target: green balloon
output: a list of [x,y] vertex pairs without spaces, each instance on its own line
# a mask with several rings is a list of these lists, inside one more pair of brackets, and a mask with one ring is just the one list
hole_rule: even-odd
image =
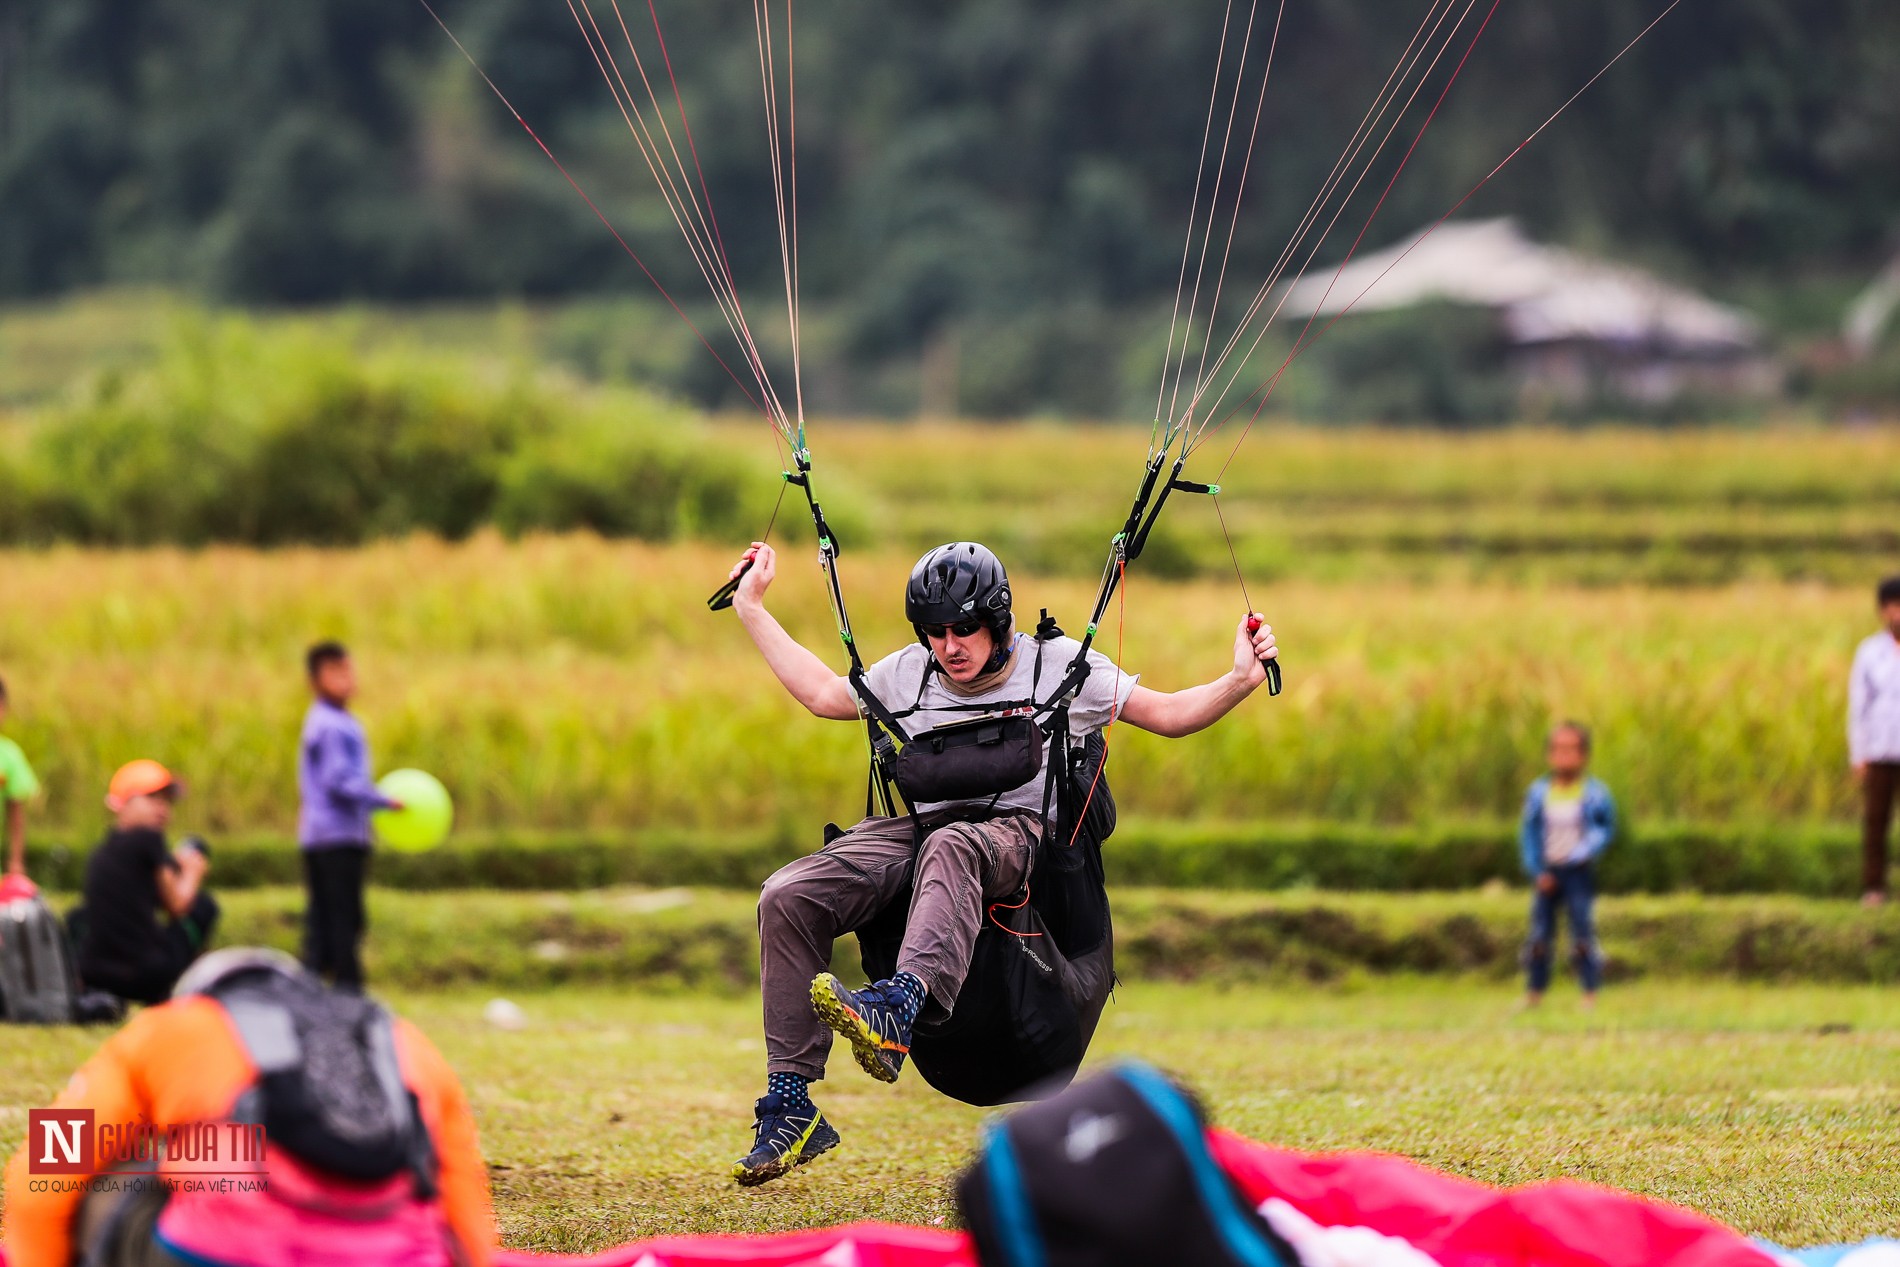
[[377,810],[371,818],[380,843],[399,851],[420,851],[434,848],[446,839],[453,821],[453,806],[447,789],[432,775],[417,769],[400,769],[387,774],[376,784],[384,796],[401,803],[401,810]]

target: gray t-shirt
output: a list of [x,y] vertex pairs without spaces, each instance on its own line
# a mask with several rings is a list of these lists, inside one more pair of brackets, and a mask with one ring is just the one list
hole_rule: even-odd
[[[940,725],[966,721],[984,714],[977,707],[994,704],[997,715],[1020,711],[1033,698],[1036,706],[1046,703],[1062,681],[1081,644],[1065,636],[1040,644],[1026,634],[1016,634],[1016,658],[1010,675],[1000,686],[976,696],[960,696],[945,688],[941,673],[928,671],[933,658],[922,644],[911,644],[875,663],[865,673],[870,689],[891,712],[905,714],[900,721],[907,734],[917,735]],[[1125,673],[1099,651],[1089,651],[1091,671],[1070,707],[1070,735],[1077,744],[1116,719],[1138,681],[1138,675]],[[1020,809],[1041,812],[1049,754],[1045,744],[1043,772],[1035,780],[1000,796],[995,809]],[[927,803],[913,807],[922,814],[952,803]],[[1037,682],[1037,651],[1041,652],[1040,678]]]

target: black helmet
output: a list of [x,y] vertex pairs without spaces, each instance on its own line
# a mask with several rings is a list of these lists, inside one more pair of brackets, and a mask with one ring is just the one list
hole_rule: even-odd
[[976,619],[989,628],[1000,644],[1010,627],[1012,596],[1006,571],[997,556],[984,545],[971,542],[953,542],[928,551],[913,568],[908,581],[905,604],[906,614],[924,645],[929,646],[923,631],[923,625],[949,626]]

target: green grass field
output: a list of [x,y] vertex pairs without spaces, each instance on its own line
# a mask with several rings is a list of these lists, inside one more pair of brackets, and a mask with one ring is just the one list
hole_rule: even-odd
[[[1798,1244],[1892,1232],[1900,1218],[1900,1188],[1892,1180],[1893,1123],[1900,1106],[1900,1004],[1885,990],[1745,987],[1706,983],[1646,984],[1608,991],[1598,1012],[1585,1016],[1562,986],[1541,1014],[1521,1015],[1505,986],[1403,979],[1343,990],[1132,986],[1112,1005],[1093,1059],[1134,1053],[1190,1077],[1206,1094],[1217,1121],[1249,1135],[1303,1149],[1386,1149],[1487,1182],[1512,1184],[1563,1176],[1610,1184],[1690,1206],[1751,1233]],[[762,1077],[755,1001],[575,991],[517,996],[532,1024],[520,1034],[493,1030],[479,1018],[485,994],[408,995],[399,1005],[433,1034],[471,1087],[507,1244],[523,1248],[586,1250],[663,1232],[776,1230],[871,1217],[929,1224],[952,1216],[946,1190],[984,1114],[944,1100],[910,1078],[890,1092],[838,1058],[819,1098],[844,1132],[844,1149],[789,1180],[749,1193],[729,1187],[724,1168],[747,1145],[750,1102]],[[98,1037],[86,1032],[0,1028],[0,1148],[17,1147],[28,1107],[45,1102]]]

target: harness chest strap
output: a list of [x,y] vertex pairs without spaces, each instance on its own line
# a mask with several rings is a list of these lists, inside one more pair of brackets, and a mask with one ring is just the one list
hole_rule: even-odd
[[[1039,704],[1037,699],[1043,667],[1046,640],[1038,634],[1029,699],[1018,701],[997,701],[975,704],[946,703],[932,706],[932,711],[981,715],[994,713],[998,710],[1030,709],[1033,717],[1042,717],[1060,705],[1066,707],[1089,674],[1086,656],[1079,657],[1048,702]],[[901,721],[922,711],[922,696],[928,688],[930,673],[943,671],[932,658],[920,680],[917,695],[909,707],[894,712],[871,690],[866,672],[854,666],[847,672],[847,681],[867,711],[897,744],[909,743],[912,737],[904,730]],[[1052,722],[1037,722],[1046,734],[1053,734]]]
[[[1050,833],[1050,808],[1060,802],[1057,779],[1069,764],[1068,701],[1059,694],[1046,705],[1037,704],[1047,641],[1061,633],[1046,613],[1035,637],[1036,647],[1029,698],[1021,701],[934,705],[932,711],[992,716],[999,709],[1024,711],[1050,747],[1039,818],[1045,837]],[[904,728],[902,719],[920,713],[932,671],[941,671],[933,659],[921,675],[915,699],[909,708],[893,711],[870,687],[866,674],[854,663],[846,677],[872,723],[872,781],[882,778],[896,784],[899,746],[915,742]],[[998,788],[972,821],[991,817],[995,807],[1010,788]],[[921,846],[925,825],[914,803],[909,808],[915,846]],[[1085,657],[1081,659],[1084,678],[1087,670]]]

